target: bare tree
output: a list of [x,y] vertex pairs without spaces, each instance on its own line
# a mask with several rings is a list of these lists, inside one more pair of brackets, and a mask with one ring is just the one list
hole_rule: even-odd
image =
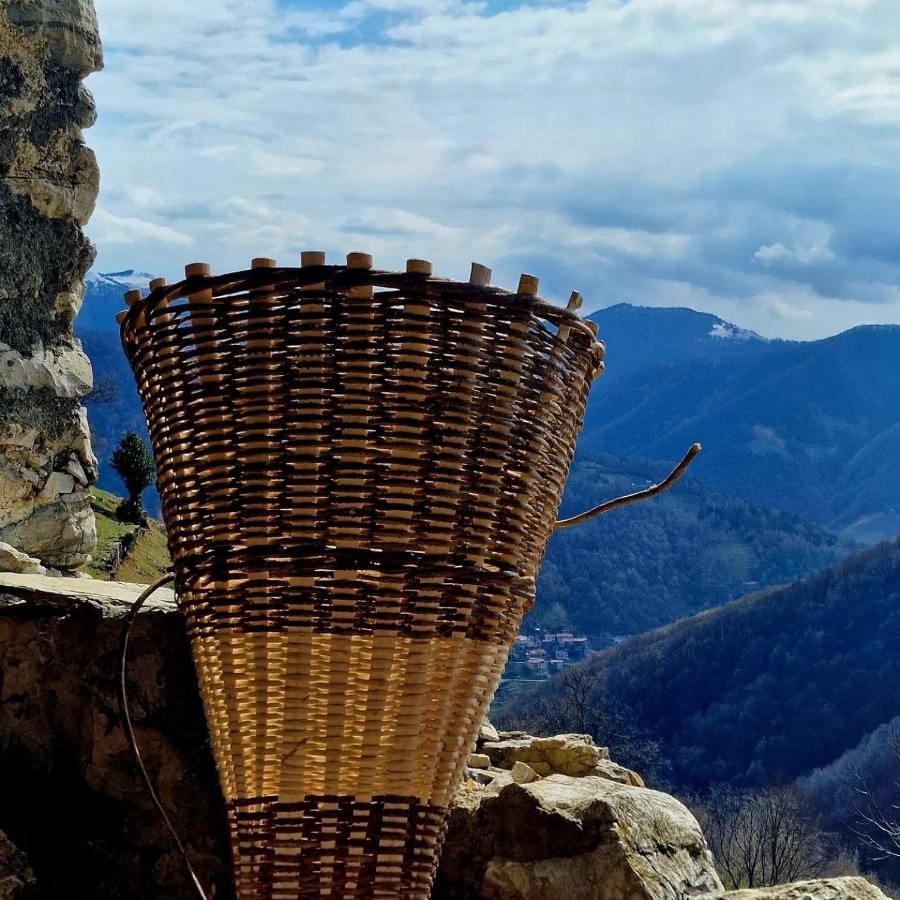
[[659,744],[637,725],[626,706],[606,689],[604,680],[588,666],[578,665],[565,668],[555,681],[556,689],[550,697],[542,697],[528,713],[514,718],[508,714],[498,716],[498,723],[509,729],[520,729],[539,734],[553,734],[572,732],[590,735],[599,745],[609,748],[611,757],[622,764],[633,768],[649,781],[657,776],[662,765]]
[[84,397],[84,402],[89,405],[100,405],[112,403],[119,398],[119,388],[112,376],[107,375],[100,378],[96,381],[92,390]]
[[[881,861],[891,858],[900,858],[900,802],[896,799],[886,801],[880,798],[880,792],[871,789],[866,778],[860,772],[856,776],[858,794],[860,799],[856,809],[856,827],[851,829],[863,845],[873,852],[873,861]],[[893,727],[889,732],[888,741],[896,759],[900,764],[900,737]],[[894,781],[894,797],[900,797],[900,784]]]
[[794,788],[768,788],[757,791],[741,791],[725,786],[713,790],[695,811],[726,886],[731,889],[769,886],[824,875],[842,855],[836,837],[822,830],[804,797]]

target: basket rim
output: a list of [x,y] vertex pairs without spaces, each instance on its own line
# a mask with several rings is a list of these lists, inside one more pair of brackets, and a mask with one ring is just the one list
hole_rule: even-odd
[[327,283],[331,289],[339,291],[367,286],[398,290],[408,286],[432,288],[434,299],[447,301],[465,299],[504,300],[513,306],[525,307],[537,316],[556,326],[576,329],[589,341],[587,350],[596,352],[606,347],[583,317],[576,311],[551,303],[537,295],[509,291],[493,285],[483,285],[426,275],[422,273],[358,268],[345,265],[314,265],[297,267],[258,267],[214,275],[193,275],[173,284],[159,286],[130,304],[120,324],[120,335],[130,330],[138,316],[153,311],[161,305],[205,291],[211,291],[217,300],[231,289],[251,290],[265,287],[276,288],[284,284],[293,284],[302,288]]

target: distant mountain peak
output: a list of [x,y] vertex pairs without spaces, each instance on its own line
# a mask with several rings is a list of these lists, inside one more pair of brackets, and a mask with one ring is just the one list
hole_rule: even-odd
[[100,285],[127,288],[137,288],[146,289],[147,285],[155,276],[145,272],[139,272],[132,269],[127,269],[122,271],[103,273],[89,273],[86,280]]
[[768,339],[749,329],[743,328],[727,321],[711,313],[680,306],[647,306],[622,302],[596,311],[589,316],[602,324],[607,319],[624,322],[651,322],[660,327],[664,326],[669,327],[678,322],[684,327],[696,328],[695,337],[700,338],[711,337],[719,339],[767,343]]

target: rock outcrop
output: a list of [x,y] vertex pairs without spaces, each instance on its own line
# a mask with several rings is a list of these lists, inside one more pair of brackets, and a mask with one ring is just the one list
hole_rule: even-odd
[[[125,614],[144,586],[23,574],[0,574],[0,827],[12,843],[0,841],[0,900],[139,897],[143,900],[188,900],[196,895],[145,791],[123,733],[117,694],[120,634]],[[722,899],[725,895],[697,821],[676,798],[645,788],[636,774],[617,766],[584,734],[537,738],[519,733],[500,733],[484,725],[468,775],[455,801],[434,895],[435,900],[651,900]],[[184,627],[170,591],[161,590],[137,618],[132,636],[128,689],[137,733],[147,767],[201,878],[219,900],[228,896],[226,824]],[[792,893],[733,893],[733,900],[884,900],[883,895],[860,879],[837,879]],[[530,772],[526,784],[516,778],[517,766]]]
[[607,748],[597,747],[588,735],[568,734],[546,737],[536,737],[516,732],[498,734],[497,740],[479,741],[478,750],[490,760],[491,766],[503,770],[514,770],[517,764],[526,764],[539,776],[557,774],[575,777],[595,775],[625,784],[641,787],[645,784],[638,774],[611,761]]
[[885,894],[861,877],[841,877],[841,878],[813,880],[775,887],[741,890],[729,892],[724,896],[729,900],[885,900]]
[[495,900],[681,900],[701,896],[721,896],[723,889],[697,821],[681,803],[669,795],[592,775],[577,777],[555,774],[528,784],[510,783],[498,789],[466,785],[459,793],[454,807],[434,895],[435,900],[458,898],[491,898]]
[[86,561],[97,540],[87,488],[97,475],[86,419],[80,400],[91,388],[91,367],[71,329],[83,296],[83,278],[93,259],[93,248],[81,229],[92,212],[100,181],[94,155],[84,142],[81,130],[94,123],[95,107],[81,80],[103,63],[96,21],[91,0],[14,0],[0,5],[0,211],[4,220],[0,235],[0,540],[56,568],[73,568]]
[[6,543],[0,543],[0,572],[40,575],[46,574],[46,568],[35,558],[29,556]]

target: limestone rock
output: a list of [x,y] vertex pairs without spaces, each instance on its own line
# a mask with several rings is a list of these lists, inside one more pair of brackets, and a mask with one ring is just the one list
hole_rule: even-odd
[[845,877],[797,882],[792,884],[775,887],[739,890],[726,893],[725,897],[729,900],[889,900],[882,891],[861,877],[850,876]]
[[495,742],[486,742],[481,750],[488,755],[496,767],[511,769],[518,760],[527,763],[540,775],[544,776],[556,773],[578,777],[593,774],[601,761],[609,758],[608,750],[596,746],[589,735],[566,734],[543,738],[529,736],[508,738]]
[[453,811],[434,895],[435,900],[490,898],[494,900],[685,900],[697,897],[720,898],[724,891],[698,824],[686,808],[671,796],[643,788],[618,784],[596,776],[574,777],[554,775],[528,785],[510,784],[498,792],[488,788],[460,791]]
[[511,776],[514,783],[521,784],[529,784],[541,778],[530,765],[521,761],[516,761],[511,770]]
[[7,186],[14,192],[28,197],[36,210],[42,215],[52,219],[71,218],[80,225],[86,224],[93,212],[99,189],[99,171],[94,153],[73,135],[68,152],[69,163],[65,171],[53,177],[52,173],[18,169],[15,175],[7,182]]
[[0,900],[25,900],[29,896],[33,896],[33,891],[35,884],[34,876],[26,856],[0,831]]
[[637,773],[608,759],[602,759],[591,774],[597,775],[619,783],[626,784],[638,787],[645,787],[644,779]]
[[80,399],[91,389],[91,366],[73,335],[72,322],[83,298],[83,277],[95,255],[81,228],[93,210],[100,183],[95,155],[83,142],[82,129],[93,122],[94,103],[80,81],[102,64],[100,44],[92,0],[13,0],[0,4],[0,71],[2,75],[0,113],[0,235],[0,539],[54,567],[80,565],[94,547],[95,528],[86,490],[97,474]]
[[0,389],[21,390],[48,388],[57,397],[72,399],[82,397],[90,391],[93,381],[90,362],[80,346],[66,346],[49,350],[39,347],[24,355],[0,342]]
[[84,282],[76,282],[75,284],[60,292],[55,296],[53,311],[55,315],[67,321],[72,321],[80,310],[83,302],[85,291],[85,287]]
[[45,41],[52,56],[62,66],[71,69],[82,77],[102,68],[102,53],[96,16],[91,0],[14,0],[8,9],[7,14],[11,22],[23,29],[25,33]]
[[496,728],[485,718],[480,727],[478,739],[477,738],[479,744],[486,742],[496,742],[500,740],[499,734]]
[[42,426],[24,427],[16,423],[0,429],[0,540],[27,551],[50,565],[68,567],[81,565],[95,546],[95,523],[86,486],[96,479],[96,460],[91,452],[86,414],[83,409],[77,411],[68,424],[55,433]]
[[6,543],[0,543],[0,572],[6,572],[35,575],[42,575],[46,574],[46,568],[36,559],[25,554]]
[[0,528],[0,540],[18,547],[27,547],[44,563],[64,569],[75,568],[89,561],[91,553],[96,545],[96,525],[89,495],[85,490],[58,497],[56,501],[35,507],[31,514],[19,521]]
[[473,753],[469,757],[467,763],[470,768],[475,769],[486,769],[490,767],[490,758],[484,754]]

